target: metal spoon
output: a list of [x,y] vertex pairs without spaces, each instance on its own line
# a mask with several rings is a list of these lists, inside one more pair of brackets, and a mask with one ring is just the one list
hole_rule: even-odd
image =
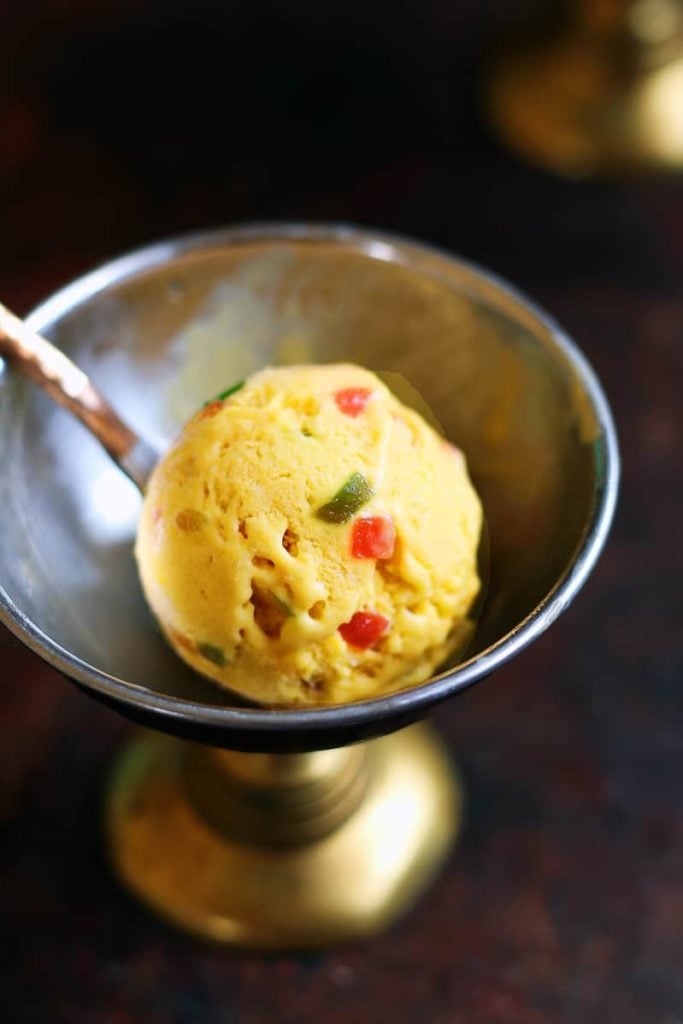
[[140,490],[143,494],[149,477],[160,456],[158,452],[137,436],[122,420],[95,388],[85,373],[51,343],[33,331],[21,320],[0,303],[0,356],[10,361],[18,370],[35,383],[57,403],[72,412],[100,442],[112,458]]

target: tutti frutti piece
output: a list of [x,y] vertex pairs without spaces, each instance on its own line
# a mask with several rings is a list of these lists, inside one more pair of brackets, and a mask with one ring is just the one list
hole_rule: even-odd
[[396,532],[393,520],[390,516],[382,516],[359,517],[354,520],[351,531],[351,553],[354,558],[367,558],[387,560],[392,558],[395,550]]
[[371,647],[387,632],[390,626],[389,620],[376,612],[366,611],[359,611],[354,614],[350,620],[339,627],[339,631],[345,642],[355,648],[364,649]]
[[372,488],[365,477],[360,472],[354,472],[330,500],[317,509],[316,514],[317,518],[329,523],[342,524],[348,522],[358,510],[372,498],[373,494]]
[[343,364],[266,369],[219,394],[198,411],[153,473],[146,494],[135,548],[143,590],[168,640],[182,659],[222,686],[267,704],[340,703],[370,697],[423,681],[468,638],[472,626],[467,615],[479,588],[476,554],[481,526],[481,506],[467,474],[466,462],[417,413],[401,404],[375,375],[357,366]]

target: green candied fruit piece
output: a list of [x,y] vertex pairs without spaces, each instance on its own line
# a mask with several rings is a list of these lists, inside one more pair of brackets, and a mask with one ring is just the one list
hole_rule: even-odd
[[367,479],[361,474],[357,472],[351,476],[330,501],[321,506],[315,513],[316,517],[327,523],[340,524],[348,522],[359,509],[368,502],[373,495],[373,491]]
[[229,388],[221,392],[212,398],[203,403],[205,407],[215,401],[225,401],[244,387],[245,383],[245,380],[241,380],[233,385]]
[[198,643],[197,648],[198,652],[207,660],[211,662],[218,667],[223,668],[226,664],[226,660],[225,655],[222,649],[216,646],[206,643]]
[[271,592],[275,604],[282,614],[287,617],[295,617],[295,610],[290,606],[288,602],[281,598],[275,593]]

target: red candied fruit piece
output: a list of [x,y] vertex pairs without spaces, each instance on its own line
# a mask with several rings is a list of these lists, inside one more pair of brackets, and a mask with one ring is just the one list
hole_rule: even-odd
[[393,520],[387,516],[357,518],[353,524],[351,536],[351,553],[354,558],[363,559],[376,559],[387,560],[393,556],[395,546],[396,534]]
[[211,418],[218,414],[223,409],[224,401],[216,400],[208,403],[200,412],[198,417],[200,421],[206,419]]
[[340,411],[346,415],[355,418],[364,410],[371,396],[372,392],[370,388],[353,387],[338,390],[334,395],[335,401]]
[[345,642],[354,647],[363,649],[373,646],[387,631],[390,624],[388,619],[378,613],[366,611],[362,611],[354,614],[349,621],[339,626],[339,631]]

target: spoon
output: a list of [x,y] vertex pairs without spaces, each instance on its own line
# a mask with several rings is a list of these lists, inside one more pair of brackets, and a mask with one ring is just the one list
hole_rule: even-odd
[[116,463],[140,490],[144,494],[149,477],[160,455],[129,428],[96,389],[86,374],[54,345],[32,330],[0,302],[0,355],[36,384],[56,402],[74,414],[98,440]]

